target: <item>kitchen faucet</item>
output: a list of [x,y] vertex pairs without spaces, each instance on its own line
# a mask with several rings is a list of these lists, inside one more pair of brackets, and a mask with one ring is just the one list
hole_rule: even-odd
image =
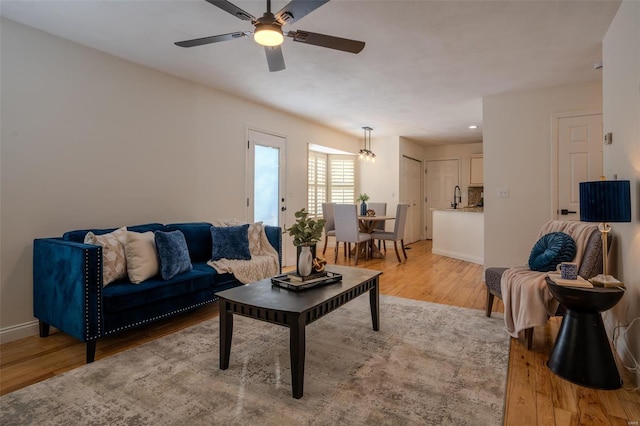
[[458,205],[461,205],[462,203],[461,189],[457,184],[454,188],[453,203],[451,203],[451,208],[456,209]]

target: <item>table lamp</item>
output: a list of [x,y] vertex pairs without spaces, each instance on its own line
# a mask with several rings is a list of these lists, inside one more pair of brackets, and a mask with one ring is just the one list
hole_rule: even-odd
[[608,251],[607,246],[608,234],[611,229],[609,222],[631,222],[630,181],[626,180],[604,181],[598,181],[582,182],[579,184],[580,200],[580,220],[587,222],[601,222],[598,226],[602,236],[603,256],[603,276],[596,276],[597,280],[604,283],[618,281],[608,274]]

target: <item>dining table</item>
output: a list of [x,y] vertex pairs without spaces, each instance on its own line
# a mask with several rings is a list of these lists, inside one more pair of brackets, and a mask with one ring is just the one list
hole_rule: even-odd
[[[377,223],[381,221],[394,220],[396,216],[390,215],[368,216],[358,216],[360,232],[372,234],[372,240],[371,244],[372,250],[372,258],[384,258],[385,256],[373,242],[373,232]],[[366,253],[362,250],[358,255],[365,255]]]

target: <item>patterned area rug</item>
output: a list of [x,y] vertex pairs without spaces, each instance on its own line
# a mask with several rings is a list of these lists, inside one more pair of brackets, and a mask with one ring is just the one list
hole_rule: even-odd
[[292,399],[289,354],[289,333],[287,328],[234,316],[234,331],[229,370],[219,370],[218,318],[211,320],[9,394],[0,399],[0,425],[74,425],[78,424],[141,425],[228,425],[232,424],[315,425],[344,424],[499,425],[502,421],[507,370],[509,341],[501,316],[486,318],[483,311],[460,308],[381,295],[381,331],[373,332],[367,296],[362,296],[307,327],[307,338],[304,395],[300,400]]

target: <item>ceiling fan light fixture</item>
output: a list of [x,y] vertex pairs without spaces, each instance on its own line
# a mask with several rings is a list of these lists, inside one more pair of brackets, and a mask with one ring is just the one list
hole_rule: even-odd
[[280,26],[276,24],[257,24],[254,35],[254,40],[259,44],[265,46],[272,47],[281,45],[284,41],[284,37]]

